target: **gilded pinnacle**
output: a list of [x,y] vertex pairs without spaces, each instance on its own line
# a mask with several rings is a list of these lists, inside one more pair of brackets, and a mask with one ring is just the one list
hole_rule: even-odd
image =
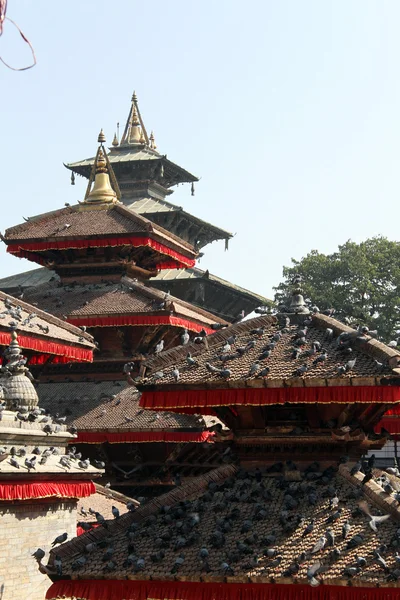
[[98,136],[98,142],[100,143],[104,143],[106,142],[106,138],[104,133],[103,130],[102,128]]

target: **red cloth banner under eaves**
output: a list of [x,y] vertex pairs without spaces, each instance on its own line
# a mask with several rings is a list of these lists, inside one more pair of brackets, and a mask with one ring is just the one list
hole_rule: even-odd
[[333,386],[332,387],[252,388],[228,389],[210,389],[165,391],[161,389],[154,391],[143,391],[140,400],[140,406],[146,409],[176,411],[180,412],[208,414],[212,407],[225,406],[246,405],[253,406],[291,404],[316,404],[367,403],[392,404],[400,402],[400,386]]
[[24,480],[16,482],[12,481],[8,482],[4,481],[0,483],[0,501],[27,500],[43,498],[80,498],[87,497],[95,493],[95,484],[91,481],[39,481],[33,482]]
[[24,257],[34,261],[34,259],[29,252],[43,252],[49,250],[59,250],[88,248],[129,246],[136,247],[146,246],[151,248],[161,254],[173,259],[173,261],[163,262],[157,265],[157,269],[184,268],[193,267],[195,264],[195,259],[186,256],[150,238],[144,237],[120,236],[121,237],[103,238],[89,238],[82,239],[35,242],[26,242],[12,243],[7,246],[7,252],[20,257]]
[[213,334],[214,330],[189,320],[169,315],[124,315],[108,316],[101,317],[90,317],[68,318],[68,323],[78,326],[83,325],[87,327],[105,327],[128,326],[150,326],[167,325],[185,328],[190,331],[199,332],[204,329],[207,334]]
[[182,443],[197,443],[210,442],[215,433],[207,431],[193,432],[155,431],[142,431],[121,433],[107,432],[85,432],[79,431],[77,440],[75,437],[70,444],[83,443],[95,444],[108,443],[112,444],[125,443],[142,443],[159,442]]
[[53,583],[46,593],[46,600],[79,598],[85,600],[239,600],[400,600],[400,588],[367,588],[351,586],[340,586],[324,585],[314,588],[309,585],[291,584],[257,584],[198,582],[112,580],[61,580]]
[[[40,339],[20,334],[18,334],[18,341],[19,345],[22,349],[31,350],[46,354],[50,354],[63,356],[72,360],[83,362],[92,362],[93,358],[93,350],[82,348]],[[11,341],[11,335],[7,332],[0,332],[0,345],[8,346]]]

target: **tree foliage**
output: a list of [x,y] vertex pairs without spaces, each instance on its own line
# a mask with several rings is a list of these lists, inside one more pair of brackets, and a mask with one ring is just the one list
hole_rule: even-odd
[[321,310],[333,308],[336,310],[335,317],[340,319],[349,318],[355,323],[365,324],[371,329],[377,329],[379,337],[386,342],[397,338],[400,327],[400,244],[383,237],[374,237],[358,244],[350,240],[339,247],[337,252],[326,255],[313,250],[299,261],[292,258],[292,266],[283,268],[284,281],[277,288],[275,298],[277,302],[285,301],[291,291],[291,280],[295,274],[301,276],[304,295]]

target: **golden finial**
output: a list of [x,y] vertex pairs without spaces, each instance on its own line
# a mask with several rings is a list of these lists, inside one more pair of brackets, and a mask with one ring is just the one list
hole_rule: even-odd
[[106,140],[102,129],[98,137],[99,146],[96,154],[84,201],[81,206],[83,211],[91,207],[98,205],[101,209],[102,205],[118,202],[120,195],[119,188],[112,167],[106,154],[105,153],[103,143]]
[[137,112],[136,107],[137,106],[133,106],[132,111],[132,117],[131,121],[132,125],[139,125],[139,121]]
[[141,130],[140,128],[140,134],[139,143],[141,144],[145,144],[145,138],[143,132],[142,128]]
[[118,138],[117,139],[117,135],[115,132],[114,137],[112,142],[112,146],[116,147],[117,146],[119,145]]
[[102,128],[98,136],[98,142],[100,143],[104,143],[106,142],[106,138],[104,133],[103,130]]
[[153,131],[152,131],[149,140],[150,138],[150,147],[154,150],[156,150],[157,146],[155,142],[155,139]]
[[137,102],[137,98],[136,93],[134,90],[132,97],[132,102],[136,104]]

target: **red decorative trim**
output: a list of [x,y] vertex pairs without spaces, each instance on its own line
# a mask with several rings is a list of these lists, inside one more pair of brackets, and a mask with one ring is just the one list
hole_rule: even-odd
[[400,418],[395,416],[391,417],[386,417],[386,414],[381,420],[375,427],[374,429],[376,433],[380,433],[382,427],[386,429],[390,433],[397,436],[400,432]]
[[[78,525],[77,528],[77,536],[79,536],[87,532],[84,529]],[[92,530],[100,526],[99,525],[98,523],[91,523]]]
[[201,432],[182,432],[160,431],[142,431],[138,432],[117,433],[107,432],[78,432],[78,438],[71,441],[71,444],[82,443],[96,444],[107,443],[113,444],[124,443],[139,443],[160,442],[183,443],[196,443],[211,442],[210,438],[214,437],[214,432],[205,431]]
[[18,483],[3,481],[0,485],[0,501],[24,500],[53,497],[56,498],[80,498],[87,497],[95,493],[96,489],[93,481],[39,481],[41,482],[18,481]]
[[[80,348],[63,344],[51,342],[31,337],[24,335],[18,334],[18,342],[21,348],[29,350],[33,350],[37,352],[64,356],[71,359],[82,362],[84,361],[91,362],[93,361],[93,351],[89,349]],[[10,333],[0,331],[0,345],[8,346],[11,341],[11,337]]]
[[315,404],[338,403],[373,403],[392,404],[400,402],[400,386],[381,387],[377,386],[331,386],[333,387],[287,388],[263,388],[182,390],[170,391],[159,390],[155,391],[143,391],[140,400],[140,406],[147,409],[162,410],[190,413],[210,414],[208,409],[217,406],[252,405],[256,406],[265,405],[279,405],[287,403]]
[[16,256],[28,258],[30,260],[36,260],[28,253],[35,252],[41,252],[51,250],[110,247],[127,246],[140,247],[149,247],[161,254],[175,260],[163,262],[157,265],[157,269],[184,268],[193,267],[196,259],[192,259],[150,238],[146,237],[119,236],[121,237],[103,238],[90,238],[75,240],[62,240],[47,242],[28,242],[12,243],[7,246],[7,252]]
[[309,585],[291,584],[262,584],[179,582],[172,581],[96,580],[63,580],[53,583],[46,593],[46,600],[54,600],[60,598],[77,598],[87,600],[237,600],[400,600],[400,588],[370,588],[324,585],[314,588]]
[[[152,315],[143,316],[129,315],[121,315],[117,316],[91,317],[68,318],[67,322],[77,326],[84,325],[88,327],[104,327],[127,326],[142,326],[167,325],[185,328],[191,331],[200,332],[203,328],[208,335],[215,332],[210,328],[206,327],[202,324],[195,323],[189,320],[167,315],[162,315],[158,316]],[[199,319],[202,317],[199,314]]]

